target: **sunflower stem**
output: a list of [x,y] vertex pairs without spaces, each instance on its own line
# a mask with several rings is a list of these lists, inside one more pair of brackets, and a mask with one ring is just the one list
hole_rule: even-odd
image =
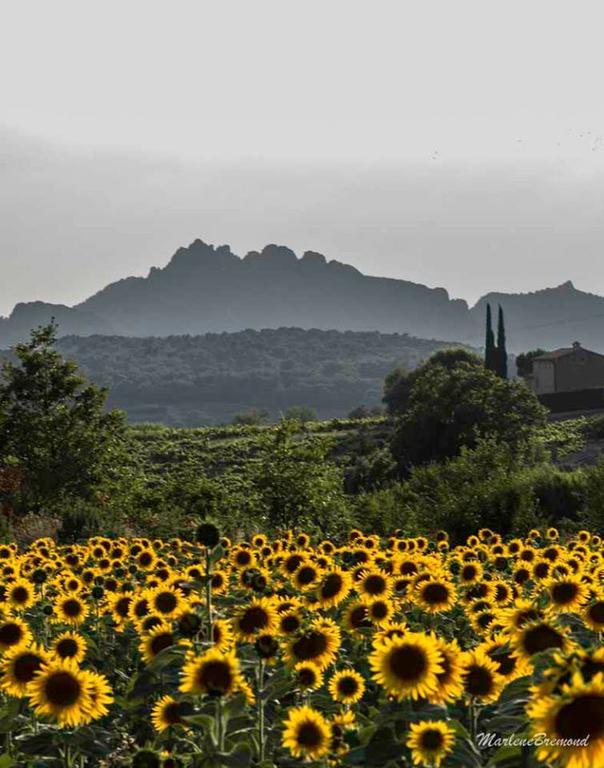
[[258,666],[257,698],[258,702],[258,729],[259,751],[259,762],[262,764],[265,760],[265,753],[266,749],[265,738],[265,712],[264,689],[265,661],[261,659]]
[[225,744],[225,739],[223,717],[222,696],[218,696],[216,700],[216,711],[215,715],[218,745],[218,749],[220,753],[224,752]]
[[207,618],[207,636],[209,644],[213,645],[213,628],[212,605],[212,595],[211,552],[209,548],[206,548],[206,596]]

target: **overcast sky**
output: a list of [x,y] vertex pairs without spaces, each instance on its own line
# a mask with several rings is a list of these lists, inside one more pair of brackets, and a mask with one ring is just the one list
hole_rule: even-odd
[[174,250],[199,236],[209,242],[228,243],[241,255],[270,241],[319,251],[371,273],[445,286],[452,295],[473,301],[486,290],[530,290],[572,279],[578,287],[604,294],[604,100],[602,96],[602,3],[464,1],[387,2],[250,0],[213,2],[7,1],[0,8],[0,314],[8,314],[16,301],[38,299],[74,304],[111,280],[165,264]]

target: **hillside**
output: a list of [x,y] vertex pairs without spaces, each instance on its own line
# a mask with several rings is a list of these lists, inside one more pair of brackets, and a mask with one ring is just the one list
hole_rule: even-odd
[[127,410],[131,421],[153,421],[176,425],[200,425],[230,421],[235,413],[252,408],[265,409],[275,418],[292,405],[312,406],[320,417],[341,417],[360,404],[371,406],[380,404],[384,376],[395,367],[413,368],[434,351],[451,344],[399,334],[362,333],[281,328],[273,330],[142,339],[110,336],[66,337],[60,339],[57,346],[61,353],[77,362],[94,381],[110,388],[110,405]]

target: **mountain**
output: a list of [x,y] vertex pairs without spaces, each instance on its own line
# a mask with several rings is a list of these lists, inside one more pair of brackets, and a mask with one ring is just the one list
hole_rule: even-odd
[[241,331],[247,329],[291,327],[395,333],[482,345],[486,301],[504,306],[509,351],[518,352],[538,346],[549,348],[567,346],[576,339],[589,348],[604,351],[604,298],[578,290],[569,282],[557,287],[524,294],[489,293],[470,309],[464,300],[450,298],[445,288],[431,288],[413,282],[365,275],[353,267],[308,250],[300,258],[288,247],[271,245],[240,258],[226,245],[215,247],[197,239],[188,248],[179,248],[164,268],[152,267],[147,277],[129,277],[112,283],[74,308],[37,302],[17,305],[10,317],[0,320],[0,348],[26,337],[30,328],[56,317],[61,335],[74,334],[82,336],[97,334],[144,337]]
[[508,347],[515,352],[536,348],[553,349],[568,346],[577,339],[584,346],[595,351],[604,352],[604,297],[577,290],[570,280],[562,285],[529,293],[517,294],[490,293],[481,298],[469,313],[475,328],[484,320],[487,301],[496,308],[500,303],[505,312]]
[[251,251],[243,259],[232,253],[228,246],[215,247],[196,239],[188,248],[179,248],[165,268],[152,268],[146,277],[130,277],[111,284],[71,310],[42,304],[19,306],[8,319],[0,321],[0,347],[21,337],[28,324],[26,316],[31,309],[30,326],[55,315],[60,324],[60,332],[82,335],[111,332],[128,336],[160,336],[282,327],[398,332],[429,338],[439,337],[447,329],[447,340],[466,334],[468,308],[464,301],[450,299],[446,291],[406,281],[366,276],[351,266],[335,261],[327,261],[323,255],[308,251],[299,259],[290,248],[269,244],[261,252]]

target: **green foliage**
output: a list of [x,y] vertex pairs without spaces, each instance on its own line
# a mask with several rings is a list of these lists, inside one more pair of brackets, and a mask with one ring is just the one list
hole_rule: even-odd
[[441,367],[447,370],[451,370],[461,363],[466,363],[471,366],[482,366],[482,360],[474,353],[462,347],[449,347],[432,354],[430,358],[419,367],[410,372],[400,367],[393,370],[385,377],[383,399],[389,414],[402,414],[409,408],[411,393],[416,381],[427,371],[435,367]]
[[22,482],[8,500],[14,512],[20,514],[67,506],[79,500],[91,501],[107,479],[118,475],[124,462],[124,423],[121,413],[105,411],[106,392],[89,383],[79,373],[75,364],[64,360],[54,348],[57,327],[52,325],[32,331],[30,342],[17,345],[14,350],[14,360],[3,363],[0,381],[0,467],[10,465],[18,468],[22,475]]
[[329,443],[324,440],[295,439],[295,425],[285,422],[269,432],[262,442],[257,462],[252,467],[250,473],[250,486],[253,506],[258,509],[268,530],[283,530],[289,528],[301,528],[326,535],[335,535],[346,530],[351,521],[343,491],[341,475],[336,466],[327,461]]
[[303,424],[308,422],[317,420],[317,414],[315,409],[306,405],[296,405],[287,409],[283,417],[286,420],[298,421]]
[[253,408],[243,412],[237,413],[233,416],[232,423],[234,425],[259,425],[266,422],[270,416],[266,409],[257,409]]
[[319,417],[334,416],[343,417],[360,403],[379,406],[384,376],[397,365],[410,369],[446,343],[415,338],[404,334],[382,334],[375,332],[349,332],[280,328],[259,331],[249,330],[233,333],[212,333],[199,336],[174,336],[166,338],[136,338],[101,336],[82,337],[68,336],[58,340],[58,349],[67,358],[76,361],[91,380],[110,389],[109,405],[126,410],[131,423],[153,421],[179,427],[231,423],[235,414],[267,411],[274,422],[290,407],[305,403],[315,409]]
[[403,471],[415,465],[446,459],[457,455],[462,448],[475,446],[479,438],[490,436],[511,446],[518,446],[531,437],[537,429],[545,424],[545,410],[539,403],[534,393],[521,382],[505,380],[481,366],[463,361],[449,368],[436,364],[424,366],[414,378],[408,400],[408,407],[400,420],[392,442],[392,451]]

